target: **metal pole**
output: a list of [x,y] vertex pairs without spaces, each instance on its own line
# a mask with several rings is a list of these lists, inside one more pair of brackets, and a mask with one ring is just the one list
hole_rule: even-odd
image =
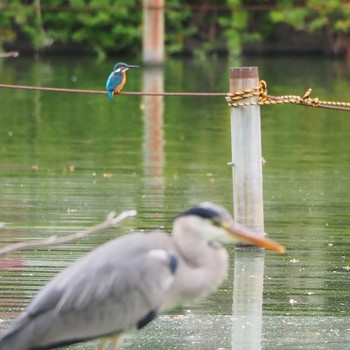
[[[262,172],[261,135],[260,110],[260,106],[250,106],[246,107],[231,107],[231,114],[232,163],[233,175],[233,196],[234,218],[240,223],[250,228],[259,234],[264,235],[263,189]],[[258,86],[259,80],[258,71],[258,67],[242,67],[240,68],[231,68],[230,73],[230,91],[240,91]],[[248,101],[256,101],[258,97],[252,97]]]
[[164,59],[164,0],[144,0],[143,3],[144,4],[143,11],[143,63],[150,65],[159,65],[163,63]]

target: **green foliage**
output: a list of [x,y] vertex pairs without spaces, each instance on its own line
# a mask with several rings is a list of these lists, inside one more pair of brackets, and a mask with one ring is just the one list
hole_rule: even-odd
[[[11,42],[17,39],[17,33],[14,27],[13,28],[13,23],[20,22],[23,15],[23,11],[19,11],[21,6],[19,0],[14,0],[11,4],[11,8],[7,10],[0,9],[0,21],[1,25],[0,30],[0,44],[7,41]],[[0,7],[5,8],[9,5],[7,0],[0,0]]]
[[[35,49],[51,45],[52,41],[47,36],[44,30],[42,21],[40,4],[40,0],[35,0],[30,4],[23,4],[23,2],[18,0],[8,1],[0,0],[0,7],[5,8],[0,11],[0,23],[2,24],[2,28],[0,32],[0,43],[15,41],[19,36],[24,35],[31,41]],[[10,33],[10,35],[3,35],[3,33]]]
[[[12,21],[15,15],[15,11],[14,10],[10,11],[1,11],[0,9],[0,15],[1,21],[0,19],[1,24],[0,29],[0,42],[1,43],[3,42],[10,42],[15,41],[17,37],[17,33],[16,32],[12,26]],[[3,2],[0,2],[0,6],[4,6]],[[0,51],[2,51],[2,47],[0,43],[0,49]]]
[[59,12],[45,12],[43,16],[47,29],[48,35],[58,42],[71,42],[82,43],[97,53],[101,54],[106,51],[117,52],[127,51],[132,54],[140,50],[141,15],[139,11],[135,10],[136,1],[132,0],[124,0],[122,5],[117,5],[117,1],[107,0],[70,0],[71,11]]
[[191,12],[189,8],[185,8],[180,10],[176,9],[184,4],[179,0],[173,0],[171,1],[166,1],[170,8],[165,11],[165,33],[166,49],[169,54],[178,54],[183,52],[185,44],[185,39],[193,35],[196,31],[195,27],[188,22],[191,16]]
[[[141,1],[133,0],[125,0],[121,1],[115,0],[55,0],[43,3],[38,0],[29,1],[11,0],[11,2],[0,0],[0,7],[4,7],[0,14],[0,22],[3,26],[0,30],[0,37],[1,43],[11,42],[16,40],[20,37],[29,39],[35,49],[39,49],[54,43],[80,43],[101,55],[107,52],[123,52],[129,54],[135,54],[141,52],[142,27],[142,12],[138,6]],[[194,29],[186,21],[190,14],[189,10],[183,10],[172,9],[172,6],[181,6],[181,0],[167,0],[170,9],[166,11],[167,47],[169,53],[177,53],[183,51],[185,38],[193,33]]]
[[297,8],[289,7],[290,6],[286,7],[281,11],[282,10],[276,10],[271,12],[271,20],[274,22],[282,22],[293,26],[295,29],[300,30],[304,28],[305,24],[304,25],[306,14],[307,16],[307,9],[303,8]]
[[[334,35],[350,32],[350,6],[346,0],[281,0],[276,2],[276,8],[271,11],[244,11],[244,5],[261,4],[259,0],[208,0],[204,1],[194,0],[187,1],[175,0],[166,0],[165,23],[165,31],[166,49],[169,54],[180,54],[189,49],[197,57],[204,57],[217,48],[222,48],[225,43],[231,56],[240,54],[244,43],[264,41],[276,30],[276,24],[285,23],[299,30],[317,31],[325,30]],[[141,50],[142,32],[142,0],[0,0],[0,51],[2,45],[17,41],[29,41],[37,51],[54,44],[76,44],[100,55],[107,53],[139,54]],[[208,11],[205,6],[229,6],[232,11]],[[190,9],[190,4],[196,6],[196,10]]]
[[305,0],[303,6],[300,8],[300,1],[295,0],[293,1],[287,0],[289,1],[281,1],[276,10],[271,11],[270,18],[272,22],[277,23],[285,22],[289,24],[298,30],[307,30],[313,32],[323,29],[326,29],[334,34],[339,32],[350,33],[350,4],[342,0]]
[[244,43],[260,42],[265,38],[264,33],[269,33],[269,21],[266,21],[266,15],[263,13],[256,13],[243,10],[246,1],[242,0],[226,0],[226,2],[232,9],[232,13],[228,16],[222,16],[219,20],[220,25],[224,28],[224,33],[227,39],[227,44],[230,55],[235,56],[240,55]]
[[242,4],[242,0],[227,0],[227,4],[233,8],[233,11],[230,16],[226,17],[221,17],[219,20],[220,25],[224,28],[224,32],[227,39],[227,43],[229,51],[231,55],[236,56],[240,54],[245,35],[244,30],[246,29],[248,22],[248,12],[238,9]]

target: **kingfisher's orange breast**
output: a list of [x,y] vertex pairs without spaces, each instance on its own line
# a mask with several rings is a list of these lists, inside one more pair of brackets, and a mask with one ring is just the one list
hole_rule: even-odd
[[122,80],[120,84],[118,85],[114,91],[115,93],[119,93],[121,89],[122,89],[126,82],[126,73],[124,72],[122,72]]

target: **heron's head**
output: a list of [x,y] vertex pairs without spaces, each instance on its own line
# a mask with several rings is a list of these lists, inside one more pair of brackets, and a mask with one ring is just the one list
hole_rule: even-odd
[[209,202],[203,202],[181,213],[176,219],[174,225],[175,230],[178,223],[182,231],[187,231],[196,232],[208,241],[217,241],[223,243],[236,243],[239,241],[269,249],[281,253],[285,252],[285,248],[276,242],[255,233],[246,227],[235,222],[232,217],[226,209],[222,207]]
[[113,69],[113,71],[117,73],[120,72],[124,72],[128,70],[130,68],[139,68],[140,66],[133,65],[129,65],[125,63],[121,62],[117,63],[116,63]]

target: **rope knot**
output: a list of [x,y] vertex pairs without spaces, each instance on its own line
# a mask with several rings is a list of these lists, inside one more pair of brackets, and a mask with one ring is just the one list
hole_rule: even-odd
[[[276,96],[268,95],[267,84],[266,80],[261,80],[256,88],[249,89],[232,93],[227,93],[226,100],[229,106],[234,107],[241,107],[261,105],[282,104],[293,104],[316,107],[334,109],[346,111],[350,111],[350,103],[343,102],[321,101],[317,98],[311,98],[312,89],[310,88],[304,93],[303,97],[294,95]],[[238,102],[246,98],[252,97],[254,96],[258,96],[258,102]]]

